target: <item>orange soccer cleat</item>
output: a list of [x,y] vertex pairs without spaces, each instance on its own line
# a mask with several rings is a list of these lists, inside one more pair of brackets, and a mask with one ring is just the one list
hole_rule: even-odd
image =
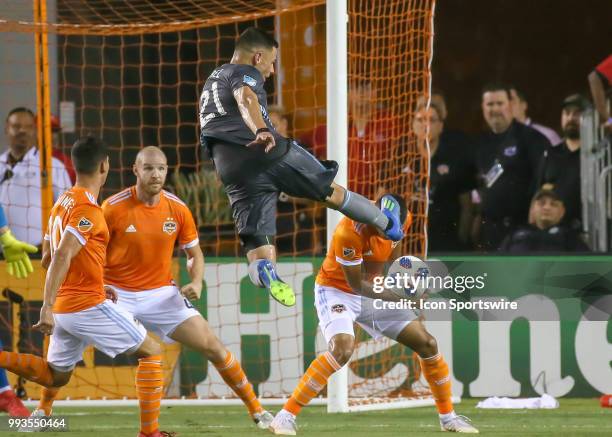
[[4,411],[8,413],[11,417],[30,417],[30,411],[24,406],[22,402],[15,394],[12,390],[6,390],[0,394],[0,411]]

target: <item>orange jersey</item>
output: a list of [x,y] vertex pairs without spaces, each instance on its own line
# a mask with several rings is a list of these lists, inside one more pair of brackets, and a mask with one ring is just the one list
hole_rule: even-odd
[[83,188],[75,186],[60,196],[51,210],[45,239],[49,241],[52,257],[66,232],[73,234],[83,247],[71,261],[69,269],[63,282],[59,289],[53,309],[55,313],[69,313],[81,311],[99,304],[105,300],[105,293],[103,287],[103,271],[107,247],[109,239],[109,233],[102,210],[93,195]]
[[[388,261],[397,243],[391,241],[382,237],[372,228],[361,223],[355,222],[345,216],[335,229],[330,247],[316,279],[316,284],[332,287],[348,293],[355,294],[348,283],[342,269],[342,265],[350,266],[361,265],[364,261],[382,263]],[[412,221],[411,213],[409,213],[404,228],[406,232]]]
[[159,204],[152,206],[147,206],[138,200],[135,187],[131,187],[107,199],[102,206],[110,233],[110,241],[107,252],[107,260],[104,278],[106,284],[114,285],[125,290],[136,291],[149,290],[173,284],[171,268],[174,248],[177,239],[181,248],[190,248],[199,244],[197,229],[190,210],[178,197],[166,191],[161,191]]

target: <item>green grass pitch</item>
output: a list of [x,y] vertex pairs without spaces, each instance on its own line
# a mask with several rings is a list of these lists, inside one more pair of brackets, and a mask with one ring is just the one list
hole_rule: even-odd
[[[600,407],[597,399],[560,399],[560,408],[555,410],[483,410],[475,408],[476,400],[465,400],[456,406],[457,413],[469,416],[482,434],[500,436],[564,436],[568,437],[601,435],[612,436],[612,409]],[[323,436],[338,437],[421,436],[450,435],[440,433],[435,409],[430,407],[345,414],[327,414],[322,406],[313,406],[304,409],[298,419],[299,436]],[[267,431],[258,430],[247,417],[245,409],[237,406],[225,407],[181,407],[162,407],[161,429],[178,432],[179,437],[212,436],[259,436],[273,435]],[[121,407],[113,408],[58,408],[53,413],[69,417],[70,434],[46,432],[45,436],[86,436],[135,437],[137,433],[137,409]],[[20,437],[24,434],[1,432],[0,437],[12,435]],[[272,407],[274,413],[278,407]]]

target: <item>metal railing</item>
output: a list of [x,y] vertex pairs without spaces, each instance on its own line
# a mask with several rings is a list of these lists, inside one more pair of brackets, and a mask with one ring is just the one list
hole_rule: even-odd
[[580,128],[581,142],[581,190],[583,229],[587,236],[589,245],[595,252],[608,252],[612,246],[612,152],[610,136],[606,137],[600,127],[597,112],[592,108],[588,108],[582,115]]

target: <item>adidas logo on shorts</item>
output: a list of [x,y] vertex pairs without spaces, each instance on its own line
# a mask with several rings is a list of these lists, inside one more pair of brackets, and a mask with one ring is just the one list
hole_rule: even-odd
[[131,224],[126,228],[125,232],[128,233],[133,233],[138,232],[133,224]]

